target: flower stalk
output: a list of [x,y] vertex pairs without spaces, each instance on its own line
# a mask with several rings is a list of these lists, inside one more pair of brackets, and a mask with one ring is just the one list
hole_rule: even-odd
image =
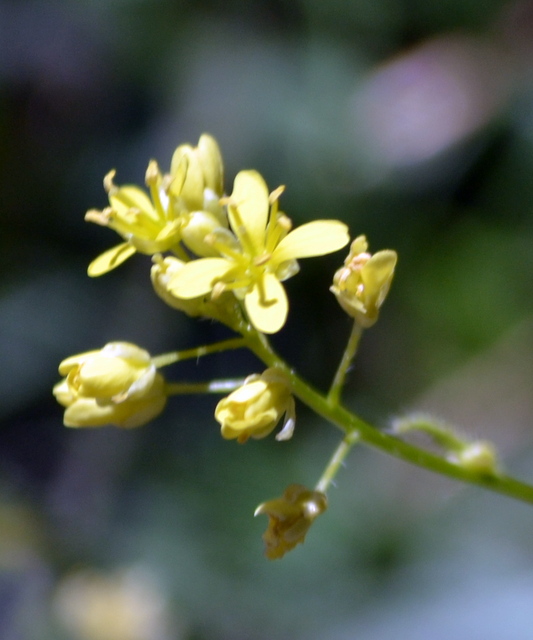
[[199,358],[208,355],[234,349],[243,348],[247,346],[247,342],[245,338],[232,338],[209,345],[204,345],[186,350],[171,352],[152,357],[152,362],[157,368],[161,368],[179,362],[189,359]]
[[356,354],[363,330],[363,327],[355,320],[354,320],[348,342],[335,375],[327,397],[330,404],[334,406],[339,403],[342,390],[345,382],[346,376]]
[[192,383],[167,383],[165,387],[167,396],[195,394],[222,394],[233,391],[244,383],[244,379],[231,379],[213,380],[208,382]]
[[315,487],[315,491],[317,491],[325,494],[330,485],[333,481],[337,473],[343,464],[345,459],[354,445],[359,441],[359,435],[357,431],[352,431],[345,436],[334,453]]

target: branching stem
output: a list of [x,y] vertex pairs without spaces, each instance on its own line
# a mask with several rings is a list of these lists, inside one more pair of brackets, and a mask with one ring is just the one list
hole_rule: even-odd
[[249,329],[245,336],[251,351],[269,367],[278,367],[288,376],[294,395],[316,413],[336,426],[346,435],[356,433],[361,442],[390,455],[439,474],[467,483],[474,484],[528,503],[533,503],[533,487],[514,478],[501,474],[486,475],[467,469],[444,458],[402,440],[371,425],[340,405],[332,405],[327,397],[315,389],[293,371],[273,349],[264,335]]

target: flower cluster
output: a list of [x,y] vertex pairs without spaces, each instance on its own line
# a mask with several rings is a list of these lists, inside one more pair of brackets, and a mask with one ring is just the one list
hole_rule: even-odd
[[[114,229],[125,241],[96,258],[88,267],[89,276],[99,276],[115,268],[137,252],[154,256],[155,266],[152,272],[152,281],[159,296],[172,306],[194,316],[199,315],[215,318],[234,328],[238,322],[239,310],[233,305],[228,305],[227,291],[240,303],[240,312],[259,332],[276,333],[285,323],[288,312],[288,300],[281,282],[298,273],[297,259],[322,255],[341,249],[350,241],[345,223],[334,220],[313,221],[291,231],[292,223],[278,208],[278,200],[284,188],[280,187],[271,193],[259,172],[249,170],[238,172],[230,197],[223,197],[223,163],[217,143],[211,136],[203,134],[196,148],[183,144],[175,150],[169,174],[163,175],[154,159],[149,163],[145,179],[151,195],[133,185],[118,187],[113,182],[115,171],[111,171],[103,180],[111,205],[103,210],[89,210],[86,215],[86,220]],[[174,254],[164,259],[160,254],[165,252]]]
[[[134,185],[116,186],[114,170],[107,174],[103,182],[109,198],[108,208],[87,211],[86,220],[113,229],[123,240],[90,263],[88,274],[96,277],[116,268],[135,253],[152,256],[150,279],[156,294],[169,306],[194,317],[215,319],[231,328],[238,336],[215,344],[154,356],[130,342],[111,342],[101,349],[66,358],[58,367],[63,379],[53,388],[57,401],[65,407],[64,424],[71,427],[105,426],[138,427],[156,417],[165,408],[169,394],[231,392],[217,404],[214,414],[224,439],[242,443],[268,437],[281,421],[282,425],[275,439],[279,441],[291,439],[295,425],[295,396],[325,416],[328,409],[335,410],[362,329],[375,323],[390,286],[396,263],[396,252],[388,250],[369,255],[365,236],[354,239],[343,266],[334,276],[331,289],[344,310],[354,319],[354,330],[329,393],[312,406],[318,395],[271,348],[265,334],[277,333],[286,323],[289,306],[283,282],[299,271],[298,259],[323,255],[343,248],[350,242],[347,225],[337,220],[315,220],[293,229],[291,219],[278,208],[284,186],[270,192],[263,177],[255,170],[242,170],[236,175],[230,195],[225,195],[223,163],[218,144],[211,136],[203,134],[196,147],[181,144],[174,153],[169,172],[163,174],[154,159],[147,165],[145,190]],[[292,483],[281,497],[261,504],[255,512],[270,517],[264,537],[267,558],[279,558],[303,541],[312,523],[328,506],[325,492],[347,453],[359,437],[352,424],[348,425],[344,439],[314,490]],[[186,359],[246,346],[268,366],[266,370],[239,380],[212,381],[208,383],[169,383],[158,370],[162,367]],[[471,465],[480,463],[471,451]]]

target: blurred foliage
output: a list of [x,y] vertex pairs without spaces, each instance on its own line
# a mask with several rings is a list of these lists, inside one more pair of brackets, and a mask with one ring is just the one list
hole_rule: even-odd
[[[531,425],[529,350],[533,341],[525,341],[501,358],[498,344],[520,323],[531,326],[533,270],[533,108],[531,82],[533,11],[531,3],[478,0],[218,0],[27,1],[0,0],[0,150],[2,209],[0,220],[0,355],[3,365],[0,392],[0,627],[5,640],[103,640],[76,617],[76,603],[60,596],[74,584],[83,603],[91,588],[127,590],[135,579],[151,592],[156,613],[138,638],[164,640],[292,638],[364,639],[476,637],[519,640],[530,638],[531,561],[530,510],[494,496],[464,490],[366,450],[354,452],[324,515],[302,546],[278,564],[262,558],[260,536],[266,523],[251,517],[256,504],[279,494],[289,482],[314,483],[338,438],[299,406],[295,440],[284,444],[266,440],[241,447],[221,440],[212,416],[214,399],[178,398],[156,423],[135,432],[66,430],[51,395],[57,365],[65,356],[121,339],[138,343],[153,353],[215,341],[227,335],[223,328],[181,317],[163,306],[150,289],[147,257],[137,256],[116,272],[95,281],[84,276],[89,261],[115,241],[109,232],[84,223],[84,210],[106,204],[101,178],[115,166],[119,183],[142,182],[147,161],[154,156],[165,169],[175,146],[208,131],[218,138],[227,164],[228,183],[239,168],[258,168],[272,188],[286,183],[282,206],[297,223],[320,216],[345,219],[353,234],[366,233],[373,249],[395,248],[400,258],[396,279],[378,325],[366,334],[348,386],[347,403],[383,426],[390,415],[423,404],[423,394],[462,372],[475,358],[485,357],[466,393],[443,402],[470,421],[462,426],[484,436],[484,414],[470,405],[488,370],[524,372],[512,404],[491,386],[488,402],[505,404],[509,421],[495,439],[515,454],[507,463],[530,479],[532,433],[511,424]],[[288,325],[274,343],[316,385],[327,386],[350,327],[328,290],[339,256],[303,262],[301,273],[287,284],[293,307]],[[239,353],[174,367],[176,377],[203,379],[252,373],[257,365],[251,356]],[[497,96],[482,112],[475,94]]]

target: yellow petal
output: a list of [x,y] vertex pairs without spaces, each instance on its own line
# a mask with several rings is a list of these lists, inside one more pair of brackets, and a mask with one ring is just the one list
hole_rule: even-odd
[[157,394],[150,398],[129,401],[119,404],[110,403],[98,404],[94,398],[77,398],[66,410],[64,414],[64,424],[68,427],[98,427],[113,425],[124,428],[131,428],[143,425],[156,417],[163,409],[166,403],[166,396],[162,394]]
[[196,153],[192,153],[187,157],[188,165],[185,180],[182,187],[180,195],[184,200],[190,209],[201,209],[203,205],[204,181],[204,177],[202,168],[199,157]]
[[[239,172],[235,178],[233,192],[230,197],[238,211],[238,218],[230,205],[228,209],[228,214],[231,226],[234,232],[246,248],[247,247],[246,236],[248,237],[257,252],[261,254],[264,243],[269,208],[268,189],[264,180],[258,172],[251,170]],[[244,230],[241,225],[244,225]]]
[[94,260],[90,264],[87,272],[90,277],[96,277],[104,274],[114,269],[124,262],[136,252],[136,248],[127,242],[118,245],[108,250],[100,255]]
[[397,255],[395,251],[391,250],[382,250],[373,255],[365,265],[361,271],[361,277],[367,294],[377,299],[381,305],[388,291],[393,275],[397,260]]
[[80,370],[78,374],[80,387],[79,388],[79,393],[84,396],[104,398],[111,398],[128,389],[135,381],[138,376],[138,372],[126,361],[120,358],[101,356],[88,360]]
[[168,284],[168,290],[177,297],[185,299],[189,299],[204,295],[211,291],[215,280],[223,277],[235,266],[230,262],[223,258],[203,258],[186,263],[180,271],[173,275]]
[[188,168],[188,158],[180,152],[180,147],[177,148],[172,160],[171,171],[172,181],[170,185],[170,191],[175,197],[180,197],[186,177]]
[[134,208],[149,214],[153,219],[157,218],[151,201],[145,192],[135,186],[122,186],[115,192],[109,196],[110,203],[112,207],[116,212],[118,216],[124,215],[129,209]]
[[202,164],[206,186],[212,189],[215,193],[219,195],[223,193],[223,162],[219,147],[215,139],[208,134],[202,134],[199,140],[198,147],[198,151]]
[[53,394],[58,402],[64,407],[68,407],[76,400],[75,396],[71,390],[65,377],[63,380],[62,380],[53,387]]
[[260,287],[257,284],[245,297],[245,307],[251,322],[255,328],[261,332],[270,334],[275,333],[281,329],[285,323],[288,312],[288,300],[283,286],[273,274],[267,273],[262,279],[264,294],[264,299],[261,295]]
[[[182,144],[177,147],[174,152],[171,161],[171,167],[170,172],[172,176],[176,175],[178,171],[183,171],[183,159],[191,155],[193,151],[193,147],[189,144]],[[187,162],[185,162],[185,168],[187,168]]]
[[60,364],[58,368],[60,375],[66,376],[72,369],[78,367],[92,357],[100,353],[100,350],[98,349],[71,356],[63,360]]
[[362,253],[367,252],[368,248],[368,243],[365,235],[360,235],[354,239],[350,247],[350,259]]
[[290,232],[287,236],[283,238],[272,254],[272,261],[278,264],[293,259],[309,257],[322,255],[339,250],[349,242],[348,227],[342,222],[335,220],[318,220],[303,225]]

